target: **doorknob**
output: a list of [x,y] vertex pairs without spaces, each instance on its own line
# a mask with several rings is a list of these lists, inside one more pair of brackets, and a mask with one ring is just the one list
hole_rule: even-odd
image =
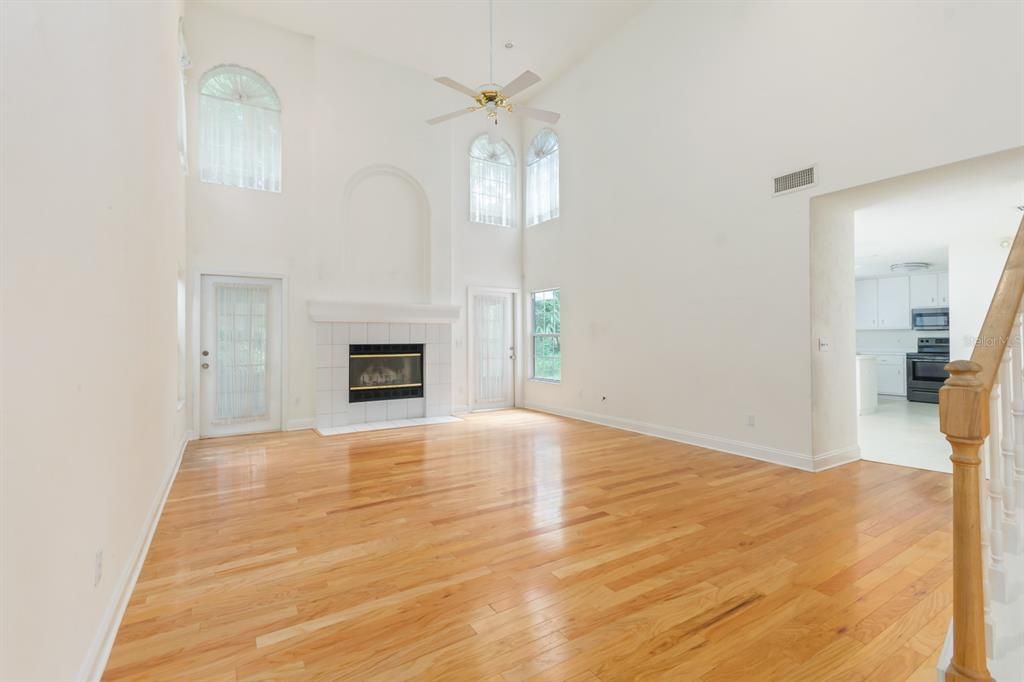
[[209,355],[209,351],[208,350],[204,350],[203,349],[202,354],[204,357]]
[[208,369],[209,367],[209,363],[205,363],[205,362],[201,364],[201,368],[204,369]]

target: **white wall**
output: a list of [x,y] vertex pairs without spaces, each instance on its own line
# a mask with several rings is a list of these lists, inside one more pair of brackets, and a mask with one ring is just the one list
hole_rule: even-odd
[[[810,287],[810,196],[1015,146],[1024,142],[1022,5],[1018,3],[764,3],[660,2],[638,16],[570,72],[541,92],[532,104],[561,112],[562,218],[526,231],[525,288],[562,287],[564,377],[561,385],[528,384],[528,403],[625,422],[654,424],[664,432],[758,455],[811,463],[812,417]],[[812,190],[771,199],[771,177],[817,162],[820,183]],[[538,128],[524,125],[524,142]]]
[[[178,4],[173,2],[0,3],[3,99],[2,112],[2,422],[2,609],[0,677],[7,680],[57,680],[88,674],[178,454],[185,431],[185,410],[177,407],[176,278],[185,259],[184,184],[176,150],[177,38]],[[102,580],[94,587],[94,556],[101,549],[104,557]]]
[[[471,117],[440,126],[426,126],[425,119],[464,104],[463,100],[422,74],[360,55],[337,44],[224,14],[206,5],[190,5],[185,27],[193,63],[189,106],[194,120],[199,102],[195,84],[205,71],[221,63],[238,63],[262,73],[277,89],[282,100],[283,192],[270,194],[200,183],[195,175],[189,181],[190,268],[194,274],[205,271],[256,272],[286,276],[289,280],[288,377],[289,405],[285,406],[284,421],[291,429],[312,425],[314,414],[313,326],[305,309],[309,300],[465,303],[467,284],[518,286],[520,232],[466,224],[467,149],[473,136],[485,128],[481,118]],[[465,314],[453,338],[453,399],[456,405],[466,404]],[[192,160],[197,162],[198,131],[192,131]],[[510,142],[519,135],[512,127]]]
[[[454,247],[453,272],[453,302],[463,307],[462,317],[453,327],[453,401],[457,411],[467,408],[469,374],[467,313],[469,288],[476,287],[520,289],[522,281],[521,267],[522,217],[516,210],[512,229],[469,222],[469,146],[481,134],[488,133],[504,139],[516,152],[515,192],[517,199],[515,205],[518,210],[522,184],[522,156],[518,148],[520,135],[520,120],[510,116],[502,117],[497,127],[480,114],[457,119],[450,124],[452,129],[451,160],[451,210]],[[458,104],[458,96],[448,109],[454,109]]]

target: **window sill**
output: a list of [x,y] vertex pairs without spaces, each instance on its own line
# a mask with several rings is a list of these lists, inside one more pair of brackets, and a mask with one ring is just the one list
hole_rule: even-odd
[[527,381],[548,384],[553,384],[557,385],[561,383],[561,380],[548,379],[531,377]]
[[526,225],[526,229],[532,229],[537,228],[542,226],[546,226],[554,224],[558,224],[561,216],[554,216],[556,217],[549,218],[543,221],[529,225]]

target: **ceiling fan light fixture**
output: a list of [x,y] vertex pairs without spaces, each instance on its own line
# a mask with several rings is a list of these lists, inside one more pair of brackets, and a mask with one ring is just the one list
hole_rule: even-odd
[[890,265],[890,270],[893,272],[912,272],[916,271],[927,270],[931,268],[931,264],[926,262],[904,262],[902,263],[897,263]]
[[[472,112],[484,109],[487,117],[498,123],[498,111],[503,110],[510,114],[514,113],[510,99],[540,81],[540,77],[528,69],[503,87],[494,83],[494,43],[493,0],[489,0],[489,77],[492,82],[481,86],[476,91],[448,77],[437,77],[435,81],[470,97],[476,106],[461,109],[427,120],[427,124],[435,125]],[[516,107],[516,114],[551,124],[557,123],[560,117],[558,113],[530,107]],[[507,50],[515,46],[511,40],[505,43]]]

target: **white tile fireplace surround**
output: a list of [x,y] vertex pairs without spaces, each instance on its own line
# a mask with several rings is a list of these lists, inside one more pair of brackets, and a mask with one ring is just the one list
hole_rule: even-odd
[[[459,306],[434,305],[359,304],[310,302],[309,311],[315,327],[316,407],[315,427],[323,436],[371,428],[388,428],[426,423],[426,418],[449,417],[452,411],[451,361],[452,325],[459,317]],[[424,344],[424,397],[352,403],[349,402],[349,344]]]

